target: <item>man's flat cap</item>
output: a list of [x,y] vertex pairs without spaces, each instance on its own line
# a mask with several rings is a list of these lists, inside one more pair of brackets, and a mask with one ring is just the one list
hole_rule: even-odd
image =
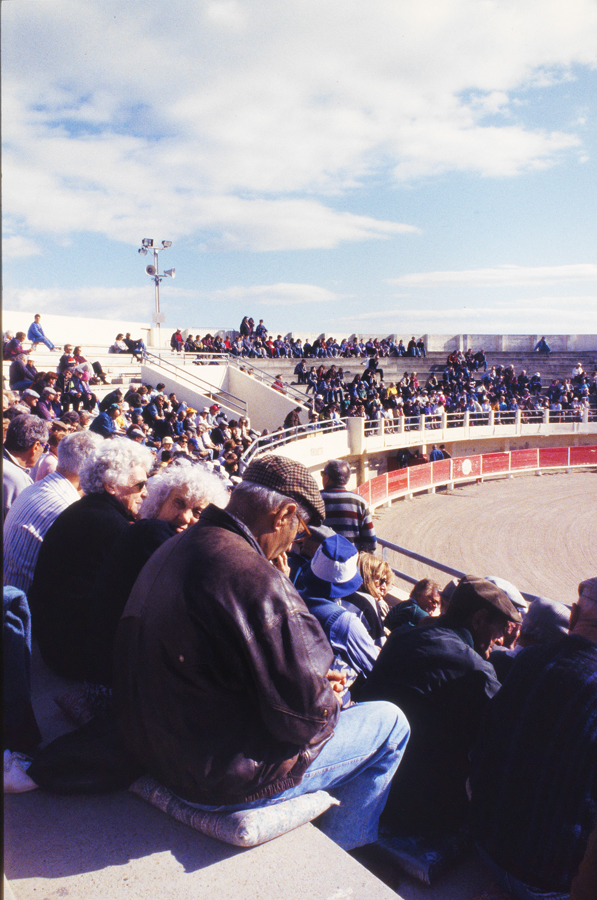
[[465,599],[470,600],[477,599],[484,605],[493,607],[509,620],[516,623],[521,623],[522,617],[518,609],[505,592],[491,582],[486,579],[470,575],[465,575],[461,579],[454,592],[451,599],[451,605],[457,605],[459,601]]
[[260,485],[295,500],[307,509],[310,515],[310,520],[315,525],[320,525],[325,517],[325,507],[315,480],[303,464],[285,457],[273,455],[265,455],[250,463],[243,475],[243,481]]

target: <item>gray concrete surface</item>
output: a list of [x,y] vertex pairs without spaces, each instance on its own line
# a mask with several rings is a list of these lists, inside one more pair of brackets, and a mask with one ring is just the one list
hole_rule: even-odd
[[[303,900],[389,900],[397,895],[310,824],[257,848],[243,850],[215,841],[176,821],[126,791],[97,796],[57,796],[39,790],[19,795],[5,795],[5,871],[16,900],[47,900],[64,896],[72,900],[146,900],[156,898],[160,900],[250,900],[264,898]],[[71,729],[53,699],[77,685],[55,676],[44,665],[34,647],[32,685],[35,712],[45,743]]]

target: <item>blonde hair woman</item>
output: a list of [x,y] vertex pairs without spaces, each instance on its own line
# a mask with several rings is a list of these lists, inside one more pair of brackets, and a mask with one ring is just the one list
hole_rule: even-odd
[[393,582],[393,571],[387,562],[367,552],[360,552],[358,559],[358,564],[363,580],[363,587],[372,597],[382,620],[389,610],[389,606],[385,598],[390,587]]

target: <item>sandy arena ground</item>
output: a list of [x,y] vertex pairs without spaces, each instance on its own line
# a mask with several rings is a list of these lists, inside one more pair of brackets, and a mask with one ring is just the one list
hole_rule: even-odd
[[[570,605],[576,599],[578,583],[583,579],[597,575],[597,471],[520,476],[457,487],[453,492],[442,490],[434,494],[420,494],[412,501],[398,501],[389,509],[378,509],[375,514],[375,527],[379,536],[460,570],[477,575],[498,575],[514,583],[520,590],[553,598]],[[443,586],[450,577],[402,556],[390,554],[390,564],[417,578],[433,577]],[[397,586],[409,588],[403,581]]]

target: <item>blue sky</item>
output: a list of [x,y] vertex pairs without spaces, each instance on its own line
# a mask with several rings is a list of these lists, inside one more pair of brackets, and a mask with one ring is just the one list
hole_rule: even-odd
[[237,327],[244,313],[263,319],[272,331],[349,333],[597,333],[596,153],[597,57],[597,0],[369,0],[301,0],[301,4],[280,0],[6,0],[2,3],[4,302],[7,309],[148,321],[153,310],[153,285],[142,270],[150,258],[136,254],[142,237],[174,242],[160,257],[161,268],[176,267],[176,280],[162,282],[161,297],[168,327]]

